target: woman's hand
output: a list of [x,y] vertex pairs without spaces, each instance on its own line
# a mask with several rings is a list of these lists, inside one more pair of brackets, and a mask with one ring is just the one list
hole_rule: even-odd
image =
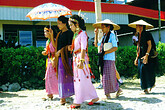
[[83,67],[83,62],[81,61],[79,61],[77,65],[78,69],[83,69],[84,65]]
[[134,65],[137,66],[138,66],[138,59],[137,56],[134,62]]
[[47,56],[46,51],[42,51],[42,54],[46,56],[46,54]]
[[148,63],[148,55],[143,56],[141,59],[143,59],[143,63],[146,64]]
[[59,57],[60,53],[60,50],[56,52],[55,55],[57,57]]
[[54,69],[55,67],[55,57],[51,60],[52,66]]
[[68,46],[68,51],[71,51],[71,45]]
[[97,34],[98,34],[98,28],[95,28],[94,33]]

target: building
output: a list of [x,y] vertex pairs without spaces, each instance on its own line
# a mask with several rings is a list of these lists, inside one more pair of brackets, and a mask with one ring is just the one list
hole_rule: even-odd
[[[82,14],[86,17],[84,17],[86,23],[87,31],[89,37],[91,40],[94,36],[92,24],[96,22],[95,17],[95,6],[94,2],[85,0],[82,1],[78,0],[79,1],[73,0],[33,0],[35,1],[27,0],[19,0],[15,1],[7,0],[3,1],[1,0],[0,3],[0,39],[6,41],[7,41],[10,35],[12,38],[19,37],[18,44],[23,45],[44,46],[45,46],[46,39],[45,38],[43,32],[43,28],[45,25],[49,25],[49,20],[36,20],[30,21],[30,19],[24,16],[33,8],[41,4],[50,2],[59,4],[63,5],[72,10],[72,14],[77,14],[80,9],[82,10]],[[114,1],[114,3],[109,3],[109,1],[105,2],[106,3],[101,2],[102,14],[102,19],[106,19],[106,18],[110,19],[121,26],[121,28],[118,32],[118,34],[121,34],[131,32],[133,29],[130,28],[126,25],[133,21],[132,17],[136,18],[141,17],[149,19],[154,19],[156,22],[158,18],[157,12],[158,14],[158,11],[148,9],[140,8],[133,6],[123,4],[126,0],[120,4],[115,4],[115,0]],[[56,25],[57,18],[52,18],[54,19],[50,19],[52,23],[52,25]],[[124,40],[120,40],[124,37],[120,35],[119,40],[121,42],[125,42]],[[162,12],[163,15],[165,15],[165,12]],[[165,20],[163,17],[162,20]],[[123,0],[118,0],[121,1]]]

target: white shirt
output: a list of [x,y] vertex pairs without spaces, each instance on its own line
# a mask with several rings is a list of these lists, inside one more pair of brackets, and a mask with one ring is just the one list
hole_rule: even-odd
[[133,39],[135,39],[135,41],[138,41],[138,36],[134,36],[133,35],[132,40],[134,43]]

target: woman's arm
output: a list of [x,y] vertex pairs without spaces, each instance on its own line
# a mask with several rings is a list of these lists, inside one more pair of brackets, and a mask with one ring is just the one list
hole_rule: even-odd
[[147,41],[148,46],[146,54],[147,52],[149,54],[151,50],[152,46],[151,41],[152,40]]
[[98,29],[97,27],[94,31],[95,35],[94,43],[95,47],[98,47],[97,42],[98,44]]
[[118,47],[114,47],[110,49],[106,51],[105,51],[104,55],[107,54],[117,51]]
[[54,48],[55,46],[55,42],[53,34],[53,30],[51,29],[49,31],[50,35],[50,39],[52,42]]
[[[110,36],[109,40],[108,41],[109,43],[112,43],[112,48],[106,51],[105,51],[104,55],[107,54],[117,51],[118,47],[117,46],[117,41],[115,35],[111,33]],[[111,39],[111,42],[110,41]]]
[[146,64],[148,63],[148,57],[152,47],[151,40],[150,40],[146,42],[148,43],[147,44],[148,46],[147,51],[145,55],[146,56],[144,56],[140,59],[143,59],[143,63]]
[[83,64],[85,61],[85,56],[86,50],[81,50],[81,58],[77,65],[77,66],[79,69],[83,69]]

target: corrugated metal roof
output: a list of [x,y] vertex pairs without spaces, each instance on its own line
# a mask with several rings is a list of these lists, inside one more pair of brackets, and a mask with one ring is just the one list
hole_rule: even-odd
[[[2,6],[4,7],[0,7],[0,20],[17,20],[26,21],[30,21],[30,19],[24,16],[28,15],[26,14],[33,8],[29,8],[13,7],[6,7]],[[116,14],[104,13],[103,12],[102,17],[103,20],[108,18],[109,19],[118,24],[127,24],[129,23],[128,18],[128,14]],[[84,15],[84,19],[86,23],[95,23],[96,21],[95,17],[95,13],[91,12],[81,12],[82,15]],[[79,12],[77,11],[73,11],[72,14],[76,14]],[[58,21],[56,20],[58,19],[54,18],[49,21]],[[35,21],[44,21],[42,20],[32,20]],[[45,20],[48,21],[50,20]],[[69,17],[68,15],[67,17]]]

